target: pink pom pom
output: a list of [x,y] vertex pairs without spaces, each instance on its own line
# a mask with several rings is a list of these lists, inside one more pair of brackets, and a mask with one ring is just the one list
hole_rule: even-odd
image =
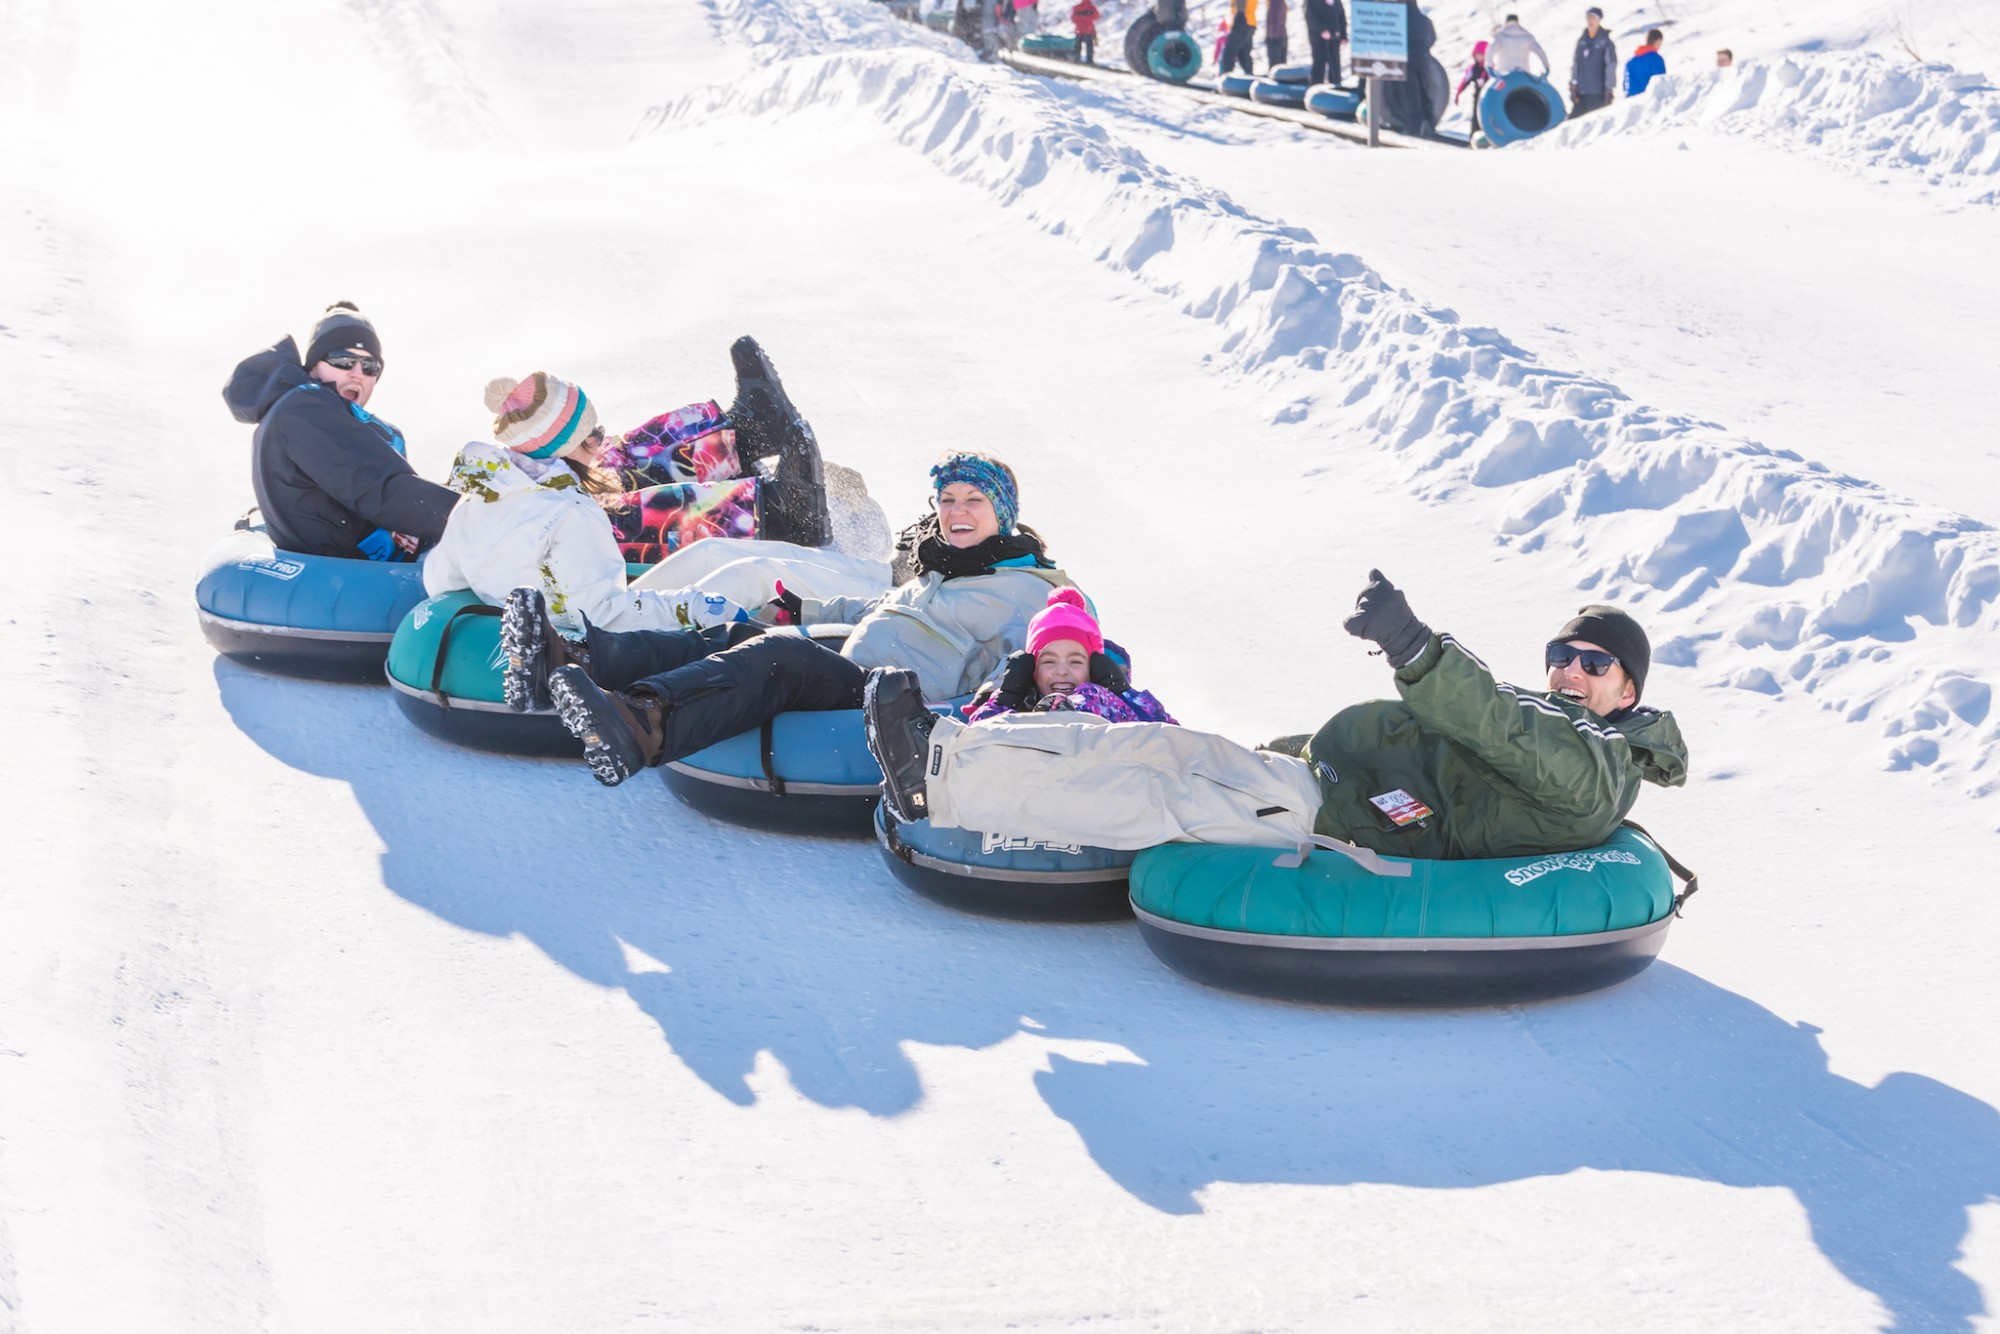
[[1072,587],[1062,587],[1053,590],[1048,596],[1047,605],[1052,607],[1066,605],[1084,609],[1087,604],[1081,591]]

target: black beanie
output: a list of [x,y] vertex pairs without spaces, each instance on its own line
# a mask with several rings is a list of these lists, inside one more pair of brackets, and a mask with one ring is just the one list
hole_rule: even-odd
[[311,340],[304,359],[304,365],[308,370],[328,356],[359,347],[378,359],[382,358],[381,344],[375,328],[351,302],[341,301],[329,306],[314,328]]
[[1635,703],[1642,697],[1650,661],[1650,644],[1646,633],[1629,614],[1607,605],[1593,604],[1586,606],[1555,635],[1551,642],[1582,640],[1596,644],[1617,657],[1635,687]]

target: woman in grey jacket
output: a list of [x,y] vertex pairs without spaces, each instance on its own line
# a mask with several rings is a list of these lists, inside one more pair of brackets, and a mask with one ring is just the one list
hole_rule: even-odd
[[[1017,523],[1018,487],[1012,470],[985,455],[949,454],[931,469],[937,512],[906,531],[899,544],[914,576],[875,599],[805,600],[787,593],[780,578],[767,613],[783,630],[736,626],[697,631],[613,633],[592,630],[580,646],[555,633],[535,589],[517,589],[504,607],[502,632],[512,700],[553,703],[566,727],[584,743],[585,757],[598,781],[613,787],[638,770],[682,757],[757,726],[781,712],[858,709],[870,668],[896,666],[914,671],[927,697],[942,700],[968,693],[1009,654],[1025,646],[1027,621],[1046,604],[1049,590],[1071,582],[1048,558],[1039,535]],[[838,649],[821,641],[822,627],[850,627]]]

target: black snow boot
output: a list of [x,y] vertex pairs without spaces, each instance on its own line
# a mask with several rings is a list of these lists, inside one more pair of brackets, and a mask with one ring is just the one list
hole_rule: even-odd
[[549,689],[553,704],[564,727],[584,744],[584,756],[598,782],[614,787],[639,770],[659,764],[664,753],[664,721],[669,705],[655,696],[604,691],[593,683],[581,666],[563,666],[549,677]]
[[884,800],[897,818],[907,823],[927,818],[926,766],[930,736],[938,716],[926,707],[917,674],[905,669],[885,668],[870,672],[865,690],[864,705],[867,744],[883,773]]
[[747,459],[778,458],[774,491],[766,506],[766,536],[807,546],[822,547],[832,538],[823,464],[815,435],[787,394],[770,359],[754,338],[743,335],[729,349],[737,383],[737,392],[728,414],[738,437],[739,455]]
[[551,707],[548,684],[551,673],[571,664],[589,668],[588,645],[564,638],[547,615],[545,599],[539,589],[524,587],[511,590],[503,604],[501,623],[501,648],[506,661],[503,670],[503,698],[512,711],[545,710]]

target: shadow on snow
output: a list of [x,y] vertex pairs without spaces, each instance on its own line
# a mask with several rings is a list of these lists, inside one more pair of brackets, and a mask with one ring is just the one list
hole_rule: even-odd
[[2000,1111],[1920,1074],[1894,1073],[1872,1087],[1831,1074],[1816,1032],[1665,963],[1609,993],[1549,1005],[1431,1015],[1320,1010],[1240,1000],[1184,983],[1155,961],[1129,927],[1031,927],[959,916],[908,894],[878,864],[872,847],[765,835],[714,823],[678,804],[650,773],[603,793],[581,765],[491,757],[442,746],[407,727],[384,691],[277,680],[218,660],[220,698],[243,732],[286,765],[347,783],[384,844],[383,882],[400,896],[467,930],[525,937],[578,978],[626,991],[694,1074],[739,1106],[755,1100],[746,1076],[768,1051],[812,1102],[888,1116],[914,1108],[923,1092],[904,1043],[989,1047],[1021,1031],[1119,1045],[1135,1058],[1096,1064],[1052,1053],[1036,1084],[1049,1109],[1074,1127],[1100,1168],[1132,1195],[1169,1214],[1199,1213],[1199,1191],[1214,1182],[1470,1187],[1589,1169],[1658,1173],[1741,1187],[1785,1187],[1805,1208],[1817,1246],[1844,1275],[1882,1300],[1899,1328],[1964,1329],[1986,1309],[1978,1285],[1954,1267],[1974,1204],[2000,1199]]

